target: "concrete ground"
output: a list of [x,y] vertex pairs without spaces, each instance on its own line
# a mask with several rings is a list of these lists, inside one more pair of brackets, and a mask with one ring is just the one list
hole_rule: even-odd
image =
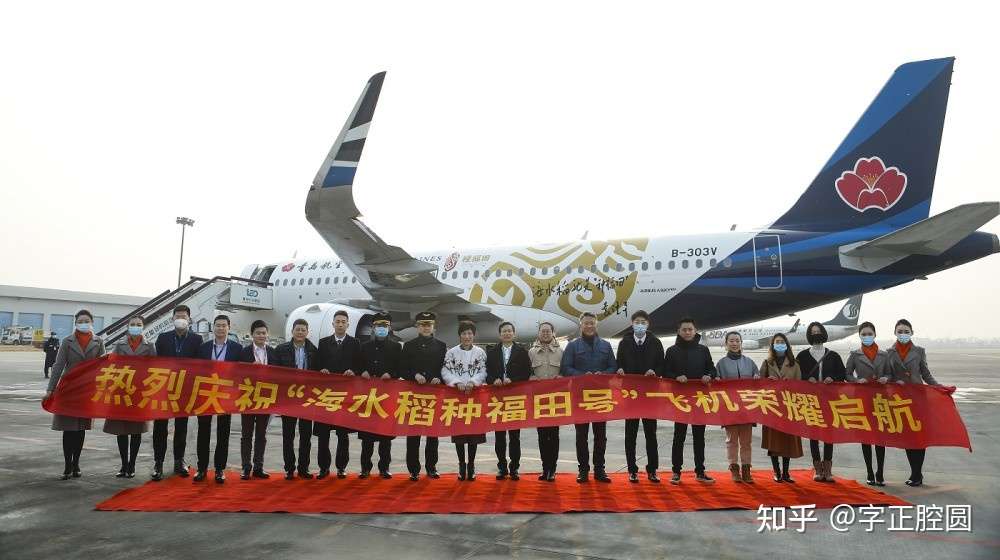
[[[971,436],[974,454],[962,449],[930,449],[925,466],[925,486],[914,490],[902,484],[909,473],[903,451],[890,448],[887,453],[887,491],[917,504],[972,505],[973,532],[889,532],[884,526],[867,535],[859,524],[843,534],[830,528],[829,510],[818,510],[819,523],[810,524],[803,535],[794,531],[759,533],[756,511],[711,511],[690,513],[447,515],[337,515],[96,512],[93,505],[122,489],[145,483],[151,466],[151,437],[145,436],[135,480],[115,479],[119,463],[115,439],[97,429],[88,434],[82,462],[84,478],[60,482],[62,459],[59,433],[49,430],[50,416],[39,407],[44,386],[41,352],[0,353],[0,549],[0,558],[130,558],[155,559],[238,558],[347,558],[363,556],[376,559],[521,558],[876,558],[1000,558],[1000,486],[998,482],[1000,450],[995,428],[1000,420],[1000,349],[931,350],[929,358],[938,380],[962,388],[956,397]],[[863,480],[864,468],[858,444],[835,448],[835,474]],[[623,422],[609,423],[608,469],[624,471]],[[722,471],[726,466],[723,431],[715,426],[707,432],[708,468]],[[522,472],[536,472],[540,467],[534,430],[524,430]],[[280,421],[271,423],[266,469],[281,473]],[[562,429],[560,472],[576,472],[572,429]],[[668,470],[672,423],[661,421],[658,434],[662,470]],[[477,468],[486,477],[494,466],[491,439],[478,455]],[[452,473],[456,467],[452,445],[442,441],[440,470]],[[404,473],[402,444],[394,445],[393,473]],[[759,476],[767,476],[767,463],[757,441],[754,446]],[[195,461],[194,422],[189,431],[188,462]],[[356,473],[360,444],[352,438],[352,470]],[[229,463],[238,458],[238,432],[234,430]],[[809,468],[811,462],[804,458],[793,462],[793,467]],[[538,483],[527,476],[519,484]]]

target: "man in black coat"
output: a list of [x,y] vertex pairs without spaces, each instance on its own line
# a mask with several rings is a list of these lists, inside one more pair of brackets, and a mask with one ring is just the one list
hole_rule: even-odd
[[[391,331],[391,316],[386,313],[378,313],[373,319],[373,337],[361,346],[362,360],[362,377],[368,379],[379,379],[386,380],[399,378],[399,374],[402,346],[397,342],[389,338]],[[391,443],[394,437],[359,431],[358,436],[362,442],[360,479],[368,478],[373,466],[372,459],[376,442],[378,445],[379,460],[378,469],[380,477],[384,479],[392,478],[389,468],[391,460]]]
[[[434,337],[436,315],[430,311],[416,314],[415,321],[419,336],[403,344],[400,371],[400,378],[422,385],[428,383],[434,385],[442,383],[441,375],[447,350],[446,344]],[[406,461],[411,481],[418,481],[421,467],[419,456],[421,436],[408,436]],[[425,448],[425,467],[428,476],[433,479],[441,478],[436,468],[438,457],[438,437],[427,437]]]
[[[284,467],[286,480],[293,480],[296,470],[302,479],[310,479],[314,477],[309,471],[313,424],[311,420],[286,415],[282,415],[282,438]],[[303,370],[318,371],[317,348],[308,338],[309,326],[305,319],[298,318],[292,323],[292,340],[275,347],[275,365]],[[294,442],[296,425],[299,430],[298,462],[296,463]]]
[[[652,335],[646,335],[651,320],[645,310],[638,310],[631,316],[632,332],[624,336],[619,343],[616,356],[619,367],[617,373],[621,375],[627,374],[657,376],[662,370],[664,359],[664,349],[659,339]],[[642,423],[646,447],[647,463],[646,467],[647,477],[650,482],[660,483],[657,473],[658,465],[658,443],[656,438],[657,422],[655,418],[642,418]],[[636,457],[636,447],[638,430],[640,419],[627,419],[625,425],[625,449],[630,482],[637,483],[639,479]]]
[[[216,417],[216,446],[214,456],[215,481],[220,484],[225,482],[225,470],[228,460],[229,441],[231,430],[231,414],[220,414],[218,415],[203,415],[197,417],[197,450],[198,462],[194,482],[200,482],[206,478],[209,459],[212,419]],[[243,350],[240,344],[228,338],[231,324],[228,315],[217,315],[213,321],[213,339],[203,343],[195,357],[206,360],[236,362],[241,362]]]
[[[518,381],[528,381],[532,372],[531,361],[526,348],[514,341],[515,331],[514,325],[509,322],[504,322],[499,325],[500,343],[489,348],[486,361],[487,377],[486,384],[503,385]],[[509,475],[512,480],[519,480],[520,444],[520,430],[495,431],[495,449],[498,460],[498,469],[497,480],[503,480]],[[507,443],[509,437],[510,443],[509,466],[507,458]]]
[[[333,321],[334,335],[320,339],[317,356],[321,373],[353,376],[361,370],[361,346],[358,340],[347,333],[350,321],[348,313],[342,309],[335,312]],[[349,457],[349,435],[352,430],[324,423],[316,422],[313,428],[318,440],[318,448],[317,457],[320,470],[317,478],[322,479],[328,476],[331,462],[330,443],[330,431],[335,430],[337,438],[337,443],[335,464],[338,478],[345,478]]]
[[[190,332],[191,319],[189,306],[179,304],[173,311],[173,320],[174,330],[159,334],[155,342],[156,355],[160,357],[198,358],[201,347],[204,341],[199,334]],[[189,417],[175,417],[174,422],[174,436],[173,445],[174,471],[178,476],[187,477],[189,473],[184,462],[188,423]],[[169,420],[154,420],[153,429],[154,468],[151,478],[156,481],[161,480],[167,445],[168,426]]]
[[[699,379],[706,385],[718,375],[708,347],[700,344],[700,335],[692,318],[682,318],[678,324],[678,334],[675,344],[666,350],[662,376],[684,383],[691,379]],[[675,421],[672,448],[672,484],[679,484],[683,462],[683,451],[688,425]],[[704,425],[692,425],[696,480],[707,484],[716,482],[705,472],[704,457]]]
[[[271,476],[263,468],[264,455],[267,441],[266,432],[271,418],[271,414],[245,412],[240,415],[241,423],[241,457],[242,467],[241,480],[250,480],[251,474],[255,478],[267,479]],[[269,329],[264,321],[257,319],[251,325],[252,343],[243,349],[241,356],[241,360],[246,363],[253,363],[267,366],[276,362],[275,350],[267,344],[269,337]]]
[[55,332],[52,332],[44,344],[43,349],[45,354],[44,369],[44,377],[48,380],[50,368],[54,365],[58,351],[59,345],[59,340],[57,337]]

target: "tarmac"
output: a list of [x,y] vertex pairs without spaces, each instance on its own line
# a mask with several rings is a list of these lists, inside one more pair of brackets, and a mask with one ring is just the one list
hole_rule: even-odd
[[[1000,558],[1000,445],[995,428],[1000,422],[1000,349],[931,349],[928,358],[937,380],[960,388],[955,397],[970,434],[974,453],[955,448],[931,448],[926,457],[923,488],[904,486],[909,470],[902,450],[887,449],[886,491],[916,504],[972,506],[972,531],[890,531],[887,525],[876,525],[870,533],[859,523],[842,532],[831,527],[829,510],[816,510],[817,520],[800,533],[795,530],[757,532],[761,524],[756,511],[716,511],[618,514],[394,515],[179,513],[97,512],[94,505],[121,490],[147,482],[152,465],[151,435],[144,436],[135,480],[114,478],[120,464],[114,437],[100,431],[101,420],[88,435],[82,458],[83,478],[61,481],[62,458],[60,434],[50,429],[51,416],[39,406],[45,385],[41,352],[0,352],[0,559],[71,558],[199,559],[204,558],[368,558],[372,559],[605,558]],[[859,445],[837,445],[833,470],[838,476],[864,480],[864,466]],[[608,423],[608,471],[625,471],[623,421]],[[706,432],[707,466],[714,471],[726,469],[724,431],[712,426]],[[277,476],[281,475],[280,420],[271,421],[265,467]],[[540,470],[535,431],[522,431],[522,474]],[[559,472],[576,472],[573,429],[562,428]],[[668,471],[672,422],[660,421],[658,431],[661,472]],[[477,456],[477,471],[491,477],[495,464],[491,438]],[[770,468],[756,429],[754,447],[756,476],[768,476]],[[446,474],[457,470],[452,445],[442,440],[439,470]],[[398,439],[393,446],[392,473],[405,477],[403,444]],[[230,443],[230,468],[238,466],[238,419]],[[190,423],[186,461],[194,462],[196,423]],[[360,441],[351,438],[351,472],[357,476]],[[808,457],[793,461],[793,468],[811,468]],[[533,477],[524,475],[518,484],[537,484]],[[637,452],[644,453],[641,433]],[[758,362],[763,354],[748,352]]]

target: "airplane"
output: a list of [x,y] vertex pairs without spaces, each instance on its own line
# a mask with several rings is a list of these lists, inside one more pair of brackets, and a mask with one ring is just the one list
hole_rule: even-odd
[[[726,334],[735,331],[741,334],[744,350],[765,349],[769,347],[771,338],[776,334],[781,333],[786,335],[789,344],[794,348],[808,346],[806,325],[802,325],[801,319],[797,317],[795,323],[786,328],[779,325],[767,325],[755,324],[719,329],[713,329],[702,331],[701,342],[710,347],[724,347]],[[828,335],[828,342],[832,342],[857,334],[858,323],[863,295],[856,295],[847,300],[834,317],[828,321],[823,323]]]
[[652,334],[673,333],[680,317],[695,317],[700,330],[747,323],[829,303],[857,294],[890,288],[1000,252],[998,235],[976,230],[1000,214],[1000,202],[966,203],[929,218],[929,214],[954,57],[906,63],[897,69],[796,202],[767,227],[745,231],[603,240],[577,239],[560,243],[411,253],[380,238],[362,222],[353,195],[354,179],[386,73],[371,76],[306,194],[305,217],[336,254],[245,266],[240,276],[273,285],[274,309],[253,315],[285,326],[286,337],[295,318],[308,319],[314,340],[331,333],[333,313],[342,308],[350,315],[351,333],[363,339],[370,335],[372,315],[379,310],[392,313],[394,334],[405,340],[415,335],[414,315],[424,310],[437,313],[437,335],[447,342],[455,342],[460,318],[477,322],[480,342],[496,341],[499,322],[512,321],[520,338],[530,340],[541,322],[551,322],[562,337],[576,332],[581,312],[596,313],[601,337],[616,337],[628,332],[631,312],[642,309],[650,313]]

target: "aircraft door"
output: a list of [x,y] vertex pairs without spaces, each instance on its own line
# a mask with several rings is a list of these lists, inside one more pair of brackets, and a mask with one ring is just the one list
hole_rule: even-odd
[[776,234],[761,234],[753,238],[754,256],[755,290],[780,290],[783,284],[780,236]]

